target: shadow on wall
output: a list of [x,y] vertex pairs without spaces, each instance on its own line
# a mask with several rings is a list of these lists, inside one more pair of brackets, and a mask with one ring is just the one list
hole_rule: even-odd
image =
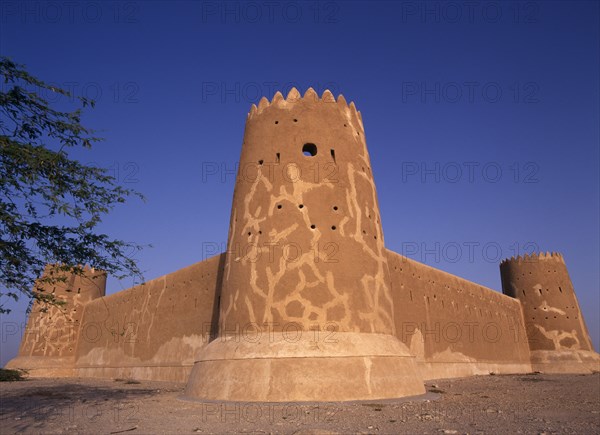
[[220,303],[222,283],[223,279],[225,262],[226,258],[226,254],[222,253],[219,257],[218,269],[216,280],[215,291],[213,305],[213,310],[211,320],[211,325],[210,330],[209,341],[212,341],[217,338],[219,330],[219,319]]

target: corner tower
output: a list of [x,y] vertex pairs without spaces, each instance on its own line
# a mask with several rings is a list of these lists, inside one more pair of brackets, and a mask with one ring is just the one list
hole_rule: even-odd
[[560,253],[548,253],[521,256],[503,261],[500,266],[503,293],[517,299],[521,302],[532,359],[532,369],[544,372],[588,372],[599,368],[599,355],[594,351],[586,325],[582,315],[566,265]]
[[270,103],[265,97],[248,114],[234,194],[220,304],[218,337],[205,348],[191,375],[186,392],[187,397],[218,400],[263,401],[315,400],[350,400],[399,397],[424,393],[424,388],[409,350],[394,335],[393,300],[376,192],[360,113],[340,95],[336,101],[328,90],[320,97],[310,88],[302,98],[295,88],[285,98],[278,92]]
[[[42,294],[52,294],[59,301],[63,301],[63,305],[46,305],[36,301],[33,305],[19,350],[18,356],[7,363],[6,367],[26,369],[34,376],[68,376],[73,375],[72,371],[77,347],[80,337],[81,322],[84,306],[87,302],[105,295],[106,279],[106,273],[84,266],[82,273],[75,273],[63,271],[62,266],[48,265],[40,279],[36,281],[35,289]],[[55,278],[51,283],[44,279]]]

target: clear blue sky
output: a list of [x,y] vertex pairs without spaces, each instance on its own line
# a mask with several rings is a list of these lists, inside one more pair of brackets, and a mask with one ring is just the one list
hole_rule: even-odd
[[[100,131],[106,141],[80,157],[112,168],[121,182],[145,194],[147,203],[133,200],[106,218],[101,229],[119,238],[154,245],[136,256],[148,280],[200,261],[226,242],[234,179],[233,171],[240,152],[246,114],[254,101],[295,85],[303,92],[312,85],[320,94],[326,87],[354,102],[362,112],[378,193],[387,248],[495,289],[500,290],[499,261],[518,252],[555,251],[563,252],[597,351],[600,343],[599,303],[599,4],[595,2],[311,2],[181,2],[143,1],[120,2],[6,1],[0,3],[0,52],[27,66],[36,76],[97,100],[97,107],[86,115],[84,121]],[[1,365],[16,354],[20,337],[6,334],[6,325],[25,322],[24,303],[18,303],[11,315],[3,316]],[[130,282],[109,281],[108,294],[131,286]]]

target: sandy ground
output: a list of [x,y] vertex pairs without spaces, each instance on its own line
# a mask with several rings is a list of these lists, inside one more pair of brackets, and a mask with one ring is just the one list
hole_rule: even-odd
[[483,376],[461,379],[431,381],[427,383],[428,395],[408,400],[388,400],[342,403],[278,403],[198,402],[181,400],[184,384],[143,381],[71,379],[38,379],[0,384],[0,433],[88,433],[92,434],[207,433],[273,433],[296,434],[359,433],[455,434],[500,433],[552,434],[557,433],[600,434],[600,373],[590,375],[551,375],[541,374],[498,376]]

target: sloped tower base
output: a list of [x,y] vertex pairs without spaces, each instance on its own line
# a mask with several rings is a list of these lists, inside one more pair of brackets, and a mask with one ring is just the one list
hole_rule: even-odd
[[296,334],[272,333],[254,342],[238,340],[236,336],[219,337],[205,348],[200,360],[195,364],[184,395],[189,399],[261,402],[316,401],[347,401],[395,398],[425,394],[425,388],[416,366],[416,361],[404,344],[391,335],[359,333],[337,333],[328,339],[314,340],[311,332],[306,332],[299,339]]

